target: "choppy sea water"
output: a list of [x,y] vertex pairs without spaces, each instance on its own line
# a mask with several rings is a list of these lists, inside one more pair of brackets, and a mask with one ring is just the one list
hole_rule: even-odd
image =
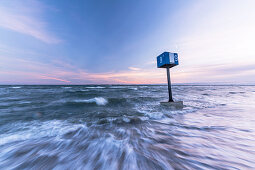
[[159,101],[167,101],[167,86],[134,86],[95,85],[91,86],[0,86],[0,169],[104,169],[125,169],[129,170],[136,169],[235,169],[255,169],[255,86],[173,86],[174,100],[183,100],[185,107],[181,110],[174,110],[160,105]]

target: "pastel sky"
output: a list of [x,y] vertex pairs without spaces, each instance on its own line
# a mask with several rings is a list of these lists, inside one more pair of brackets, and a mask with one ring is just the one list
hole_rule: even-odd
[[255,83],[255,0],[137,0],[60,0],[56,1],[48,0],[0,0],[0,84],[137,84],[151,84],[166,83],[166,70],[156,68],[156,57],[164,51],[178,52],[180,65],[171,69],[172,83]]

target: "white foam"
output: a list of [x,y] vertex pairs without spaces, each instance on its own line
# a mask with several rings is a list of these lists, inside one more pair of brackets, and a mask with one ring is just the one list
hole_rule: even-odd
[[13,142],[15,141],[29,139],[31,136],[31,134],[13,134],[11,135],[1,136],[0,143],[0,145],[4,145],[4,144]]
[[108,88],[117,89],[127,89],[134,90],[138,90],[138,88],[137,87],[123,86],[113,86]]
[[129,123],[130,121],[130,119],[126,117],[124,117],[122,118],[124,122]]
[[102,97],[95,97],[95,98],[83,100],[74,100],[77,102],[92,103],[96,103],[98,105],[106,105],[108,103],[107,99],[106,99]]
[[22,87],[16,86],[12,87],[9,88],[17,89]]
[[87,89],[81,89],[83,90],[79,90],[85,92],[86,91],[90,91]]
[[112,86],[108,88],[118,89],[121,88],[119,89],[126,88],[127,88],[127,86]]
[[138,90],[138,88],[134,87],[133,88],[129,88],[129,89],[134,90]]
[[70,131],[77,130],[75,129],[82,128],[87,128],[85,124],[75,124],[69,123],[65,121],[55,120],[51,120],[49,121],[41,122],[35,121],[28,123],[24,123],[12,124],[13,126],[18,127],[24,127],[24,129],[20,128],[20,131],[13,133],[0,134],[0,145],[2,145],[13,142],[18,141],[36,138],[39,137],[53,136],[57,137],[54,139],[58,140],[62,140],[61,137],[64,134]]
[[73,88],[71,87],[63,87],[61,88],[68,89]]
[[91,87],[86,87],[86,88],[99,89],[105,88],[106,87],[98,86],[93,87],[95,86]]

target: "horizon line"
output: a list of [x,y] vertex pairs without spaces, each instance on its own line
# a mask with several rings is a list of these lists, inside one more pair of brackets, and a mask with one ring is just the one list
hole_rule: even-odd
[[[100,83],[98,84],[0,84],[0,86],[86,86],[101,85],[105,86],[109,85],[113,85],[118,86],[118,85],[123,86],[141,86],[145,85],[158,86],[165,86],[169,85],[167,83],[149,84],[108,84]],[[170,85],[175,86],[230,86],[234,85],[245,86],[255,86],[255,83],[173,83]]]

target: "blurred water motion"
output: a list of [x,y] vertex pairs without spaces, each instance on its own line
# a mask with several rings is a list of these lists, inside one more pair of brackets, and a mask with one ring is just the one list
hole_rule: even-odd
[[167,100],[167,86],[95,86],[0,86],[0,169],[138,169],[244,169],[255,169],[255,118],[254,114],[255,104],[255,86],[173,86],[174,100],[183,100],[185,105],[184,110],[170,110],[169,108],[160,106],[158,102]]

